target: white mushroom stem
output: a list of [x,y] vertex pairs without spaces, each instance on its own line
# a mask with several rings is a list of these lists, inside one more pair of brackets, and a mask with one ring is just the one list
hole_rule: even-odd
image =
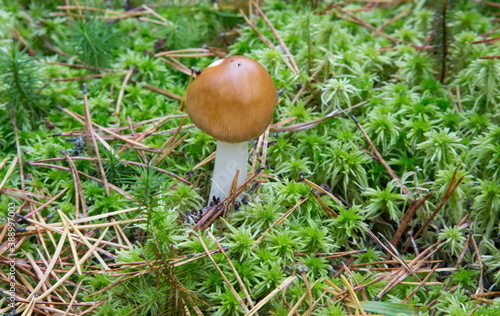
[[232,182],[237,170],[239,170],[238,182],[238,186],[242,184],[245,180],[247,175],[248,151],[248,143],[247,141],[239,143],[230,143],[219,141],[217,141],[215,164],[212,180],[212,185],[209,198],[209,204],[213,201],[213,197],[217,198],[221,201],[226,198],[229,192]]

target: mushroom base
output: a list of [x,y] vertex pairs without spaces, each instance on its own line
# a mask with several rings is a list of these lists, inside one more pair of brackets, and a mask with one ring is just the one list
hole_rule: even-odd
[[214,171],[212,179],[212,184],[209,199],[209,203],[212,202],[214,197],[217,199],[222,200],[226,198],[229,193],[230,187],[237,170],[240,170],[238,178],[238,186],[242,184],[245,180],[247,175],[248,149],[248,142],[232,143],[217,141],[217,145]]

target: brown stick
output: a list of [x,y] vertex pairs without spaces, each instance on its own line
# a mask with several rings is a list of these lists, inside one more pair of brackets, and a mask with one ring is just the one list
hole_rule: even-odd
[[409,295],[402,301],[402,304],[406,304],[416,293],[421,286],[425,284],[425,283],[432,275],[435,272],[439,265],[439,263],[438,263],[436,264],[435,264],[431,271]]
[[29,55],[33,57],[36,56],[36,52],[30,47],[29,46],[19,32],[16,26],[15,30],[12,30],[11,32],[13,36],[13,38],[21,43],[21,45],[27,49]]
[[[221,205],[228,200],[228,197],[214,207],[208,212],[204,215],[202,219],[193,227],[193,230],[196,231],[200,229],[204,230],[222,213],[223,209],[218,210]],[[262,170],[260,167],[252,176],[247,178],[238,188],[235,195],[238,196],[243,192],[248,184],[252,182],[255,178]]]
[[476,3],[477,3],[486,5],[500,8],[500,3],[497,3],[488,1],[472,0],[468,0]]
[[169,140],[165,150],[164,151],[158,159],[155,164],[156,167],[160,164],[163,159],[172,152],[172,150],[178,146],[189,134],[184,135],[180,140],[175,143],[174,142],[179,134],[180,131],[185,121],[185,118],[183,118],[180,123],[176,131],[173,136]]
[[14,194],[12,189],[8,188],[4,188],[0,189],[0,194],[4,194],[12,197],[21,199],[27,202],[33,203],[37,205],[43,205],[43,203],[37,201],[30,198],[25,195],[22,195]]
[[[365,27],[373,31],[377,34],[390,40],[394,42],[401,43],[406,45],[410,45],[412,44],[402,40],[398,39],[388,35],[381,31],[379,31],[374,27],[361,19],[354,14],[350,12],[337,7],[336,10],[351,17],[353,20],[349,19],[349,22],[350,21]],[[344,17],[338,14],[336,15],[341,18],[345,19]]]
[[116,106],[115,110],[113,114],[114,116],[118,116],[120,111],[120,108],[125,91],[126,86],[133,73],[135,69],[135,66],[132,66],[130,70],[127,73],[125,77],[121,88],[119,92],[118,98],[116,104]]
[[409,11],[402,11],[402,12],[398,14],[392,18],[388,20],[387,20],[374,30],[374,31],[369,35],[374,36],[382,31],[385,27],[401,18],[402,18],[409,14],[411,12]]
[[455,99],[450,89],[448,87],[448,91],[453,104],[454,108],[456,112],[459,112],[459,110],[455,101]]
[[462,181],[464,177],[464,175],[459,178],[455,184],[454,183],[454,182],[458,169],[456,169],[452,178],[449,184],[446,192],[445,195],[439,204],[431,215],[414,236],[414,238],[417,238],[420,234],[434,218],[439,211],[441,209],[451,196],[458,186]]
[[[44,165],[43,163],[47,162],[56,161],[61,161],[66,159],[64,158],[49,158],[51,159],[46,159],[35,161],[29,161],[30,166],[31,165],[37,165],[49,167],[58,167],[60,166],[50,165]],[[167,174],[184,183],[190,185],[192,185],[192,183],[173,173],[164,169],[158,168],[156,170],[162,173],[163,173]],[[147,165],[142,163],[131,161],[123,161],[124,163],[132,165],[145,167]],[[82,160],[95,161],[96,159],[97,158],[79,157],[71,157],[72,160]],[[70,170],[67,168],[63,169],[60,170]],[[47,198],[42,196],[42,198],[47,199],[49,198]],[[82,174],[82,171],[77,173]],[[101,159],[104,160],[108,160],[106,159]]]
[[[149,90],[163,95],[175,100],[180,101],[182,100],[182,96],[176,94],[150,85],[148,84],[144,84],[142,87]],[[139,82],[134,80],[129,80],[129,82],[136,84],[140,83]]]
[[[189,76],[191,76],[191,72],[189,69],[175,59],[176,58],[168,57],[172,60],[173,60],[177,61],[177,63],[173,62],[170,61],[161,57],[159,59],[166,63],[175,69]],[[182,66],[178,65],[181,64]]]
[[493,56],[484,56],[477,58],[480,59],[500,59],[500,55],[497,55]]
[[458,85],[456,87],[456,91],[457,95],[458,105],[460,112],[463,112],[463,110],[461,96],[460,89]]
[[105,189],[106,195],[110,197],[109,187],[106,175],[101,161],[100,156],[99,149],[97,145],[96,138],[92,125],[92,122],[88,103],[87,88],[87,84],[83,83],[83,87],[84,103],[85,121],[87,125],[88,131],[90,134],[94,148],[96,153],[98,164],[103,182]]
[[471,42],[471,44],[481,44],[485,43],[492,44],[497,41],[500,41],[500,37],[495,37],[493,38],[488,38],[481,40]]
[[[272,49],[276,49],[275,45],[270,42],[263,34],[261,34],[248,18],[243,11],[240,8],[240,12],[247,23],[258,36],[268,47]],[[295,73],[295,69],[293,67],[289,62],[283,55],[282,59],[284,63],[288,66],[293,73]]]
[[106,76],[116,74],[114,73],[104,73],[100,74],[95,74],[82,76],[70,78],[54,78],[50,79],[50,81],[55,82],[60,82],[79,81],[83,81],[83,80],[99,78]]
[[[42,209],[46,207],[52,203],[56,200],[70,188],[67,187],[65,188],[55,196],[39,207],[31,212],[25,215],[25,217],[31,216],[32,215],[38,212]],[[1,237],[0,239],[1,241]]]
[[45,64],[50,65],[54,65],[65,66],[70,68],[83,69],[97,70],[110,72],[117,71],[119,71],[118,70],[107,68],[96,68],[91,66],[85,65],[75,64],[71,64],[59,62],[45,62]]
[[[157,122],[153,125],[149,127],[145,130],[137,135],[133,140],[134,142],[138,143],[148,136],[155,132],[170,120],[170,116],[168,114],[166,117],[162,118],[163,119]],[[130,147],[130,144],[125,144],[118,152],[118,154],[122,153],[125,150]],[[141,144],[141,146],[145,146],[143,145]]]
[[64,155],[66,160],[67,160],[71,170],[73,177],[74,182],[75,200],[75,205],[76,213],[75,218],[79,218],[79,201],[81,201],[81,205],[84,218],[88,216],[87,212],[87,208],[84,194],[83,189],[80,178],[78,174],[77,169],[73,162],[73,161],[69,155],[65,152],[63,152]]
[[295,72],[299,72],[299,69],[293,57],[293,56],[288,48],[285,43],[280,36],[277,31],[267,17],[256,3],[252,1],[254,6],[255,6],[257,13],[261,15],[265,22],[271,30],[280,44],[291,63]]
[[480,271],[479,284],[479,294],[484,293],[483,278],[483,266],[481,256],[476,242],[474,236],[472,232],[471,233],[471,237],[474,248],[478,261]]
[[10,104],[11,118],[15,135],[16,145],[19,162],[20,177],[22,190],[26,189],[25,188],[25,183],[23,167],[23,163],[22,159],[20,146],[16,120],[14,111],[12,105],[13,104]]
[[[332,117],[340,115],[346,112],[335,110],[324,116],[320,118],[307,122],[299,123],[292,125],[281,127],[280,126],[296,118],[292,118],[270,125],[270,132],[281,132],[283,131],[298,132],[307,130]],[[369,102],[368,101],[364,101],[350,107],[347,111],[360,107]]]
[[416,212],[427,200],[432,194],[433,192],[431,191],[423,197],[420,201],[416,202],[416,200],[412,201],[408,209],[401,220],[399,225],[395,233],[391,242],[392,246],[396,246],[403,233],[406,229]]
[[[71,169],[69,168],[56,165],[47,164],[43,163],[37,163],[28,161],[24,162],[29,165],[45,167],[58,169],[67,171],[71,171]],[[128,194],[125,191],[118,187],[109,183],[108,182],[109,187],[129,199],[134,199],[133,197]],[[96,178],[77,170],[78,174],[82,175],[92,180],[96,181],[103,184],[103,180]],[[34,201],[38,204],[42,204],[40,202]]]
[[[150,149],[149,147],[126,137],[124,137],[114,132],[110,129],[101,126],[93,122],[90,123],[101,130],[102,130],[127,143],[128,144],[134,145],[140,147],[138,148]],[[84,117],[61,106],[58,106],[58,109],[68,114],[74,118],[82,124],[85,125],[84,118]],[[91,139],[87,136],[86,140],[87,140]],[[160,119],[164,119],[166,118],[162,118]],[[171,116],[166,116],[169,117]]]
[[[137,134],[135,130],[134,125],[130,116],[127,115],[127,119],[130,131],[131,131],[132,138],[136,138],[137,136]],[[144,152],[138,149],[136,149],[136,151],[141,157],[142,161],[146,164],[148,164],[148,160]]]

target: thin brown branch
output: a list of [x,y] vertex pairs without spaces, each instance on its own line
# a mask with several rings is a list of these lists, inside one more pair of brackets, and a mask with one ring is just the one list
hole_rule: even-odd
[[176,94],[153,86],[148,84],[139,82],[134,80],[129,80],[129,82],[136,84],[140,84],[142,88],[148,89],[149,90],[163,95],[174,100],[180,101],[182,100],[182,96]]
[[[277,123],[270,126],[270,132],[280,132],[284,131],[297,132],[304,131],[309,129],[330,118],[346,113],[343,111],[335,110],[323,117],[307,122],[299,123],[293,125],[282,127],[278,127]],[[360,107],[369,101],[364,101],[350,107],[347,111]],[[278,122],[282,125],[288,122]],[[289,118],[290,121],[296,118]]]
[[84,218],[85,217],[87,217],[87,208],[83,191],[83,187],[80,180],[76,167],[73,162],[73,161],[69,155],[65,152],[63,152],[63,154],[66,160],[67,160],[70,167],[73,178],[75,198],[75,218],[79,218],[79,210],[80,202],[81,200],[81,205]]
[[488,38],[481,40],[479,40],[471,42],[471,44],[482,44],[486,43],[489,44],[493,44],[498,41],[500,41],[500,37],[495,37],[493,38]]
[[[69,168],[56,165],[47,164],[43,163],[37,163],[28,161],[24,162],[29,165],[36,166],[44,167],[53,168],[61,170],[70,171],[71,173],[71,169]],[[109,188],[110,188],[121,194],[125,197],[129,199],[135,199],[127,193],[127,192],[116,186],[109,183],[108,182]],[[85,176],[85,177],[103,184],[103,180],[100,179],[89,175],[77,170],[78,174],[81,175]],[[42,204],[36,201],[33,201],[35,203],[40,204]]]
[[392,18],[385,21],[370,34],[372,36],[374,36],[379,33],[386,27],[396,21],[406,16],[411,12],[409,11],[403,11],[401,12]]
[[23,163],[20,146],[18,133],[16,120],[14,110],[11,104],[10,106],[11,116],[11,120],[12,122],[15,135],[15,138],[17,151],[19,162],[19,169],[20,173],[21,187],[23,191],[25,188],[25,183],[23,167]]
[[[51,159],[46,159],[35,161],[27,161],[26,164],[38,166],[43,166],[52,168],[57,168],[63,170],[72,171],[68,168],[55,165],[45,164],[45,162],[60,161],[65,160],[65,158],[49,158]],[[155,168],[159,172],[164,173],[186,184],[191,185],[193,184],[176,174],[164,169],[160,168]],[[130,165],[145,167],[148,165],[143,163],[137,162],[124,160],[123,162]],[[70,158],[73,160],[83,160],[94,161],[98,158],[94,158],[82,157],[75,156]],[[82,172],[78,171],[78,174],[83,174]],[[41,196],[41,198],[48,199],[48,198]],[[102,159],[103,161],[108,159]],[[88,177],[87,175],[84,176]]]
[[500,59],[500,55],[496,55],[492,56],[483,56],[477,58],[479,59]]
[[500,8],[500,3],[493,2],[489,1],[473,0],[469,0],[469,1],[477,3],[482,4],[489,6]]
[[459,178],[454,184],[454,182],[458,169],[456,169],[452,178],[449,184],[446,192],[445,195],[431,215],[417,232],[414,236],[414,238],[417,238],[420,234],[434,218],[451,196],[458,186],[462,181],[464,177],[464,175]]
[[197,237],[204,249],[210,259],[223,279],[226,284],[243,309],[246,313],[249,313],[249,310],[246,305],[241,298],[238,293],[234,288],[225,275],[217,263],[214,259],[206,245],[201,236],[197,235]]
[[480,253],[476,242],[474,236],[472,232],[471,233],[471,237],[475,252],[478,262],[480,271],[479,284],[479,294],[485,293],[484,292],[483,276],[484,270],[483,265]]
[[[256,27],[249,19],[245,14],[242,9],[240,9],[240,13],[243,17],[247,23],[257,35],[268,47],[272,49],[276,49],[276,46],[269,41],[263,34],[258,31]],[[294,74],[295,70],[288,60],[283,55],[282,58],[283,61]]]
[[83,81],[88,79],[92,79],[101,78],[105,76],[113,75],[116,73],[102,73],[100,74],[95,74],[82,76],[70,78],[54,78],[50,79],[50,81],[55,82],[60,82],[79,81]]
[[[28,217],[38,212],[54,202],[55,201],[66,192],[69,188],[67,187],[65,188],[55,196],[31,212],[30,212],[24,216],[27,217]],[[1,237],[0,239],[1,241]]]
[[88,129],[88,133],[90,134],[96,155],[98,164],[103,182],[106,194],[108,197],[110,194],[109,187],[107,179],[102,163],[100,156],[99,149],[96,140],[96,136],[93,129],[92,125],[92,121],[89,108],[88,101],[87,90],[87,86],[84,82],[83,87],[84,105],[85,121]]
[[209,236],[213,241],[219,249],[219,250],[223,255],[230,266],[242,290],[243,291],[248,303],[249,304],[251,308],[255,308],[252,300],[246,288],[245,284],[244,284],[232,262],[225,252],[223,248],[216,238],[208,231],[207,232]]
[[[223,210],[220,206],[229,199],[226,196],[226,198],[213,207],[210,211],[206,213],[198,223],[193,227],[193,231],[196,231],[200,229],[204,230],[221,214]],[[259,168],[256,172],[245,180],[238,188],[236,192],[236,196],[239,196],[245,189],[248,185],[250,183],[259,175],[263,168]]]
[[257,13],[263,18],[265,22],[271,30],[280,44],[290,61],[292,66],[295,71],[293,72],[299,72],[299,69],[293,57],[293,56],[285,43],[275,28],[264,13],[260,8],[257,3],[252,1]]
[[114,112],[113,115],[117,116],[120,112],[120,108],[125,91],[126,86],[132,75],[135,69],[135,66],[132,66],[130,70],[127,73],[122,84],[122,86],[119,92],[118,98],[116,103],[116,107]]
[[36,52],[29,46],[19,32],[16,26],[15,29],[11,31],[13,38],[19,42],[22,46],[26,48],[27,51],[30,56],[34,57],[36,56]]
[[416,293],[420,288],[421,286],[425,284],[425,283],[432,275],[435,272],[439,265],[439,263],[437,263],[427,275],[412,292],[402,301],[402,304],[406,304]]
[[432,194],[433,192],[431,191],[428,193],[421,199],[417,202],[416,200],[412,201],[406,212],[400,222],[391,242],[392,245],[395,246],[398,244],[399,240],[408,226],[416,212],[428,199]]
[[86,69],[104,71],[110,72],[117,71],[122,71],[120,70],[113,69],[107,68],[96,68],[91,66],[85,65],[75,64],[71,64],[60,62],[45,62],[45,64],[50,65],[54,65],[65,66],[70,68],[81,69]]
[[15,167],[19,159],[19,157],[15,156],[8,170],[1,183],[0,184],[0,191],[2,190],[7,180],[10,176],[14,170]]
[[[91,124],[104,131],[122,140],[128,144],[126,145],[133,145],[146,149],[150,149],[148,146],[144,145],[139,142],[132,139],[126,138],[128,137],[123,137],[107,128],[101,126],[93,122],[91,122]],[[61,106],[58,106],[58,109],[68,114],[74,118],[82,124],[85,125],[84,118],[84,117]],[[90,136],[86,135],[86,140],[91,140]],[[163,118],[161,119],[165,119],[171,117],[167,115],[167,116]],[[141,140],[143,139],[142,137]]]
[[[142,132],[136,135],[138,136],[134,137],[133,142],[140,144],[140,140],[141,141],[150,135],[155,132],[164,125],[170,120],[170,116],[168,115],[161,120],[152,125]],[[125,145],[118,151],[118,154],[122,153],[125,150],[130,147],[130,141]],[[145,146],[143,145],[141,144],[141,146]]]
[[62,10],[83,10],[97,12],[103,12],[118,15],[122,14],[123,12],[116,11],[107,9],[102,9],[93,7],[83,6],[67,5],[63,5],[65,6],[57,6],[57,9]]

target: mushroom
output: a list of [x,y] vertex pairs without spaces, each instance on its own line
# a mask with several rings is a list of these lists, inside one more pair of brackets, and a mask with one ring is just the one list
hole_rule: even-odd
[[231,56],[214,62],[202,71],[192,83],[187,93],[186,104],[187,112],[194,124],[204,132],[217,140],[216,157],[209,202],[223,199],[228,195],[230,187],[237,170],[239,170],[238,185],[242,184],[247,177],[248,140],[258,137],[265,131],[271,122],[277,101],[277,94],[275,85],[270,75],[261,64],[251,58],[243,56]]

